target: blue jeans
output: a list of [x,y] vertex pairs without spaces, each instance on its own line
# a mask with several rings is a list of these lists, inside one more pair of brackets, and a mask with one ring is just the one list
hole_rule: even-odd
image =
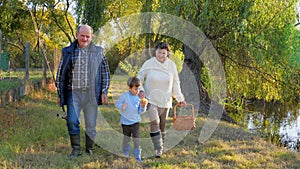
[[89,94],[88,92],[84,92],[79,90],[72,90],[74,91],[69,91],[67,94],[67,118],[66,118],[68,130],[69,135],[76,135],[80,134],[80,121],[79,121],[81,109],[83,111],[85,126],[85,131],[88,136],[92,139],[94,139],[96,135],[96,125],[98,110],[98,106],[96,102],[91,100],[92,99]]

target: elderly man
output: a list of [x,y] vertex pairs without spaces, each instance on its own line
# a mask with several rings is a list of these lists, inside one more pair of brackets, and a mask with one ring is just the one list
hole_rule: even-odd
[[103,48],[92,43],[93,33],[93,29],[87,25],[82,25],[78,27],[76,34],[77,40],[76,40],[68,46],[62,49],[62,57],[58,69],[56,80],[56,85],[59,99],[58,100],[61,107],[67,106],[67,115],[66,120],[71,143],[72,152],[68,158],[74,158],[81,155],[80,138],[80,123],[79,119],[81,110],[83,111],[85,126],[85,130],[86,146],[85,150],[87,154],[91,155],[95,137],[96,135],[96,125],[98,110],[98,106],[107,103],[108,99],[107,95],[110,82],[110,73],[107,60],[103,53]]

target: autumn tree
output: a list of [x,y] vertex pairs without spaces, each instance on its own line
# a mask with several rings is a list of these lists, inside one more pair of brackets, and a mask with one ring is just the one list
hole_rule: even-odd
[[10,1],[2,1],[0,14],[1,26],[0,28],[3,33],[3,49],[10,52],[12,67],[18,68],[20,67],[24,67],[24,63],[25,43],[28,41],[31,45],[31,67],[41,67],[43,55],[48,55],[49,61],[53,61],[53,48],[60,48],[64,46],[74,39],[72,35],[75,24],[68,10],[68,4],[60,2],[61,1],[56,2],[48,0],[40,1],[31,1],[23,2],[16,0]]

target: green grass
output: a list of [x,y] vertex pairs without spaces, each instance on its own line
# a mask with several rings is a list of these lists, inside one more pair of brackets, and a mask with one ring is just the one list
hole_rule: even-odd
[[[163,154],[162,159],[156,159],[150,156],[144,159],[143,164],[137,163],[135,159],[122,157],[108,151],[101,147],[96,147],[94,151],[94,159],[84,154],[78,158],[70,161],[67,157],[71,151],[65,121],[56,117],[56,114],[61,111],[57,104],[57,96],[55,92],[44,90],[34,92],[27,96],[17,103],[13,103],[8,106],[0,108],[0,168],[60,168],[142,168],[185,169],[210,168],[216,169],[247,168],[300,168],[300,157],[299,153],[292,152],[282,147],[278,147],[263,139],[246,131],[243,127],[221,122],[208,140],[203,143],[198,143],[198,138],[203,126],[206,121],[205,117],[197,117],[196,125],[196,129],[190,132],[175,146]],[[100,108],[103,115],[111,128],[118,132],[121,132],[119,121],[119,114],[113,104],[115,99],[124,89],[124,83],[120,82],[117,83],[113,82],[112,87],[120,91],[110,93],[110,103]],[[142,143],[143,153],[144,157],[147,153],[152,153],[152,144],[146,145]],[[142,124],[142,137],[149,137],[148,130],[148,123]],[[110,129],[100,126],[100,130],[104,132]],[[113,140],[109,140],[111,145],[120,140]],[[168,126],[172,125],[170,117]],[[84,148],[84,141],[82,138],[82,144]]]
[[[24,82],[25,75],[25,71],[13,71],[9,73],[5,72],[1,72],[0,77],[3,78],[7,78],[9,79],[1,80],[0,81],[0,91],[3,91],[16,88],[21,86]],[[31,83],[37,82],[43,78],[43,74],[42,71],[38,70],[32,70],[30,71],[29,72],[29,79]],[[47,73],[47,78],[51,77],[51,75],[49,71]]]

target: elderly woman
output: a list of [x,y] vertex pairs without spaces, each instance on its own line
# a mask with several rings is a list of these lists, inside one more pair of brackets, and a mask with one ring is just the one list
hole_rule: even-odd
[[169,59],[170,51],[170,47],[168,43],[164,42],[159,42],[155,48],[155,56],[146,61],[142,66],[138,74],[138,77],[141,81],[142,86],[139,95],[148,99],[148,106],[147,111],[151,120],[150,125],[150,133],[151,139],[153,143],[155,151],[155,157],[159,159],[162,155],[163,149],[163,145],[164,137],[166,133],[166,119],[168,115],[169,110],[172,106],[172,96],[177,100],[179,105],[186,105],[186,103],[180,87],[180,83],[177,70],[175,63]]

